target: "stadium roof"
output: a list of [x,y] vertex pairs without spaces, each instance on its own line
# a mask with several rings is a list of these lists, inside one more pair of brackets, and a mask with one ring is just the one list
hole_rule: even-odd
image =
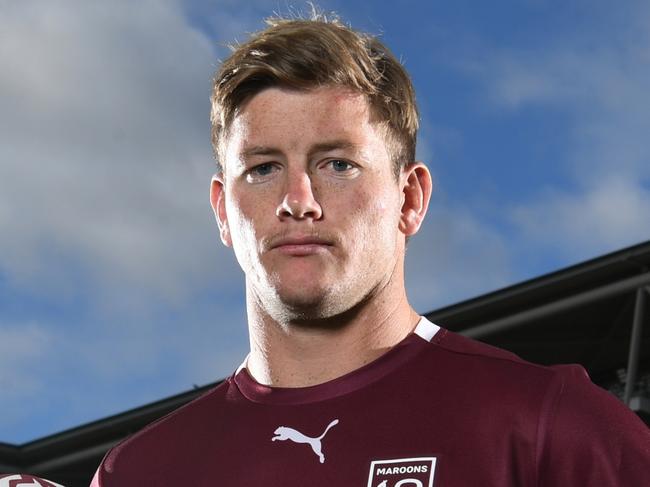
[[[640,318],[639,323],[649,322],[650,305],[637,312],[639,298],[647,296],[650,285],[650,241],[579,264],[426,314],[429,319],[448,329],[476,338],[512,351],[528,360],[543,364],[566,363],[579,363],[586,367],[595,382],[599,383],[615,378],[616,371],[627,367],[630,353],[631,335],[635,314]],[[638,362],[647,370],[650,358],[650,329],[635,342],[640,353]]]

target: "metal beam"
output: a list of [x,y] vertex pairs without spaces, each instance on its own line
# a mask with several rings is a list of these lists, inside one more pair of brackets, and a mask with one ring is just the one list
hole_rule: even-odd
[[637,289],[634,317],[630,342],[630,347],[626,377],[626,381],[623,401],[629,406],[636,380],[639,358],[645,306],[646,293],[645,288],[641,287]]
[[470,328],[460,331],[459,334],[474,338],[481,338],[497,332],[503,331],[525,325],[534,323],[542,318],[598,300],[624,293],[650,284],[650,271],[637,276],[619,281],[588,291],[544,305]]

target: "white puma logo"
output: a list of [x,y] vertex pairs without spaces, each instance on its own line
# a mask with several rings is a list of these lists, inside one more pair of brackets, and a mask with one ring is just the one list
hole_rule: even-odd
[[315,454],[319,457],[320,463],[324,463],[325,458],[322,452],[322,448],[321,441],[325,436],[329,430],[329,429],[338,424],[339,420],[335,418],[326,428],[324,432],[320,436],[315,438],[309,437],[298,431],[292,428],[283,426],[278,427],[274,432],[275,436],[271,438],[272,441],[279,440],[281,441],[290,440],[296,443],[308,443],[311,447]]

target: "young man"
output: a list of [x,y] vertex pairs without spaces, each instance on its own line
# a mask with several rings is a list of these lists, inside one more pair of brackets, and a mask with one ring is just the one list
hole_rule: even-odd
[[407,239],[418,231],[426,212],[432,186],[429,170],[415,159],[417,116],[413,89],[405,70],[376,38],[355,32],[336,21],[274,20],[269,27],[238,48],[222,66],[215,79],[212,100],[213,143],[220,166],[211,186],[211,200],[223,243],[233,249],[245,275],[251,354],[230,378],[210,392],[131,437],[109,452],[94,478],[95,486],[351,486],[390,487],[543,486],[562,487],[650,485],[650,436],[644,424],[614,398],[590,383],[581,367],[544,367],[527,363],[509,353],[457,336],[421,318],[408,303],[404,283],[404,256]]

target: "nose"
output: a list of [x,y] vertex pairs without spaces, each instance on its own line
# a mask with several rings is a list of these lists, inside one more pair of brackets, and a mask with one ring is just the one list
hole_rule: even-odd
[[309,218],[315,220],[322,218],[322,209],[315,196],[311,179],[307,173],[303,172],[293,174],[289,174],[287,180],[283,198],[276,211],[276,215],[281,219],[287,218],[304,219]]

